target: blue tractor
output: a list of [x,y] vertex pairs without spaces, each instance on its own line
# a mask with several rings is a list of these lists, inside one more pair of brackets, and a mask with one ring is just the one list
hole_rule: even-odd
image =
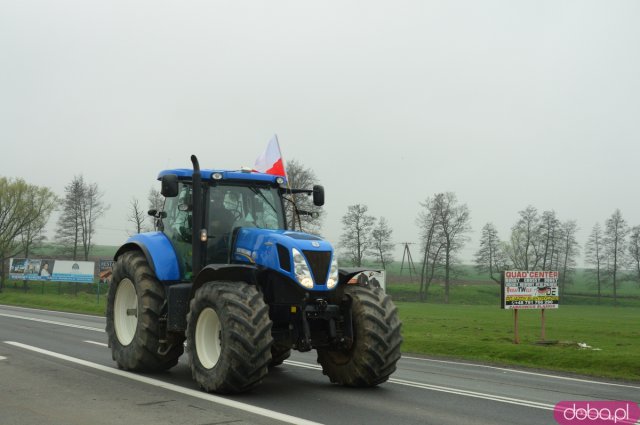
[[149,211],[155,217],[158,231],[133,235],[117,250],[108,297],[106,330],[113,358],[121,369],[136,371],[160,371],[174,367],[185,350],[194,380],[207,392],[236,393],[250,390],[262,381],[270,368],[280,364],[289,357],[291,350],[317,351],[317,360],[332,382],[347,386],[366,387],[384,383],[395,370],[402,341],[396,307],[375,281],[368,281],[360,269],[338,269],[336,256],[331,244],[317,236],[288,229],[284,202],[291,202],[292,194],[307,193],[318,207],[324,204],[324,190],[320,185],[309,189],[288,188],[283,177],[247,171],[200,170],[197,158],[192,156],[193,169],[164,170],[158,176],[165,201],[162,211]]

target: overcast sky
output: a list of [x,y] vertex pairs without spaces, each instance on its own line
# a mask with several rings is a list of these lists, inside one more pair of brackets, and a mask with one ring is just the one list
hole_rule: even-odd
[[326,190],[324,236],[336,243],[342,231],[340,220],[350,204],[367,204],[372,215],[386,217],[393,228],[395,242],[418,241],[415,221],[420,202],[438,192],[451,191],[470,207],[473,231],[464,256],[470,259],[477,246],[481,227],[492,220],[505,240],[520,211],[531,203],[541,211],[554,209],[561,220],[577,219],[581,246],[595,223],[604,221],[618,207],[630,225],[640,224],[640,166],[640,1],[319,1],[184,1],[0,0],[0,176],[19,177],[64,195],[64,187],[77,174],[100,186],[110,207],[99,223],[96,244],[122,244],[133,227],[127,220],[132,198],[140,199],[146,210],[146,197],[161,169],[190,166],[189,155],[198,154],[202,168],[236,168],[252,164],[277,132],[285,160],[295,158],[314,171]]

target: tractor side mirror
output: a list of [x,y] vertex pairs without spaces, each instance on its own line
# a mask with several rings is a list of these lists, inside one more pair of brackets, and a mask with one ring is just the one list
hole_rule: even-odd
[[178,176],[174,174],[168,174],[163,176],[162,175],[161,184],[161,193],[165,198],[176,197],[178,194]]
[[324,187],[320,185],[314,185],[313,188],[313,201],[315,206],[323,206],[325,202],[324,189]]

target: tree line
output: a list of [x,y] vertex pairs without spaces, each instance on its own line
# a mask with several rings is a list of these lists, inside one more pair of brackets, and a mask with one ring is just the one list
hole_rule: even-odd
[[[544,211],[541,215],[532,205],[519,212],[519,219],[511,229],[510,239],[506,241],[500,240],[495,226],[490,222],[484,225],[480,239],[480,247],[475,256],[476,267],[485,272],[497,283],[500,272],[508,269],[529,270],[556,270],[560,272],[559,286],[561,296],[565,293],[567,286],[572,283],[581,247],[575,236],[579,229],[575,220],[560,220],[554,211]],[[598,301],[602,295],[602,287],[612,287],[614,303],[617,303],[618,290],[622,281],[635,281],[640,284],[640,226],[629,227],[620,210],[616,209],[604,222],[604,226],[600,223],[595,224],[584,246],[584,258],[587,269],[597,289]]]
[[[567,288],[573,281],[579,256],[582,248],[577,239],[578,226],[575,219],[561,220],[553,210],[540,212],[530,205],[518,212],[518,219],[512,227],[508,239],[502,241],[494,224],[490,222],[483,226],[479,241],[479,247],[474,256],[475,267],[496,283],[500,284],[501,273],[506,270],[552,270],[560,272],[559,285],[561,296],[565,294]],[[444,283],[444,302],[449,302],[451,280],[455,275],[461,249],[469,242],[470,222],[470,210],[466,204],[458,202],[456,195],[452,192],[436,193],[421,203],[416,217],[417,235],[420,242],[419,299],[425,301],[431,284],[436,280]],[[585,263],[597,289],[598,299],[602,296],[602,288],[606,286],[613,289],[614,304],[617,300],[620,282],[632,280],[640,284],[640,226],[630,227],[617,209],[603,224],[596,223],[584,247]],[[369,214],[366,204],[350,205],[342,218],[343,230],[339,244],[343,255],[353,266],[361,266],[366,258],[384,267],[392,261],[392,229],[383,217],[377,220]]]

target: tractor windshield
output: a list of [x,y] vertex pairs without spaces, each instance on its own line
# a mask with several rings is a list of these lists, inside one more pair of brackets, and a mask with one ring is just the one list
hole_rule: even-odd
[[228,256],[233,230],[240,227],[254,227],[266,229],[285,229],[285,223],[282,203],[277,189],[267,186],[218,185],[210,187],[208,191],[208,212],[207,217],[209,242],[208,251],[208,260],[214,263],[224,263],[228,262]]

